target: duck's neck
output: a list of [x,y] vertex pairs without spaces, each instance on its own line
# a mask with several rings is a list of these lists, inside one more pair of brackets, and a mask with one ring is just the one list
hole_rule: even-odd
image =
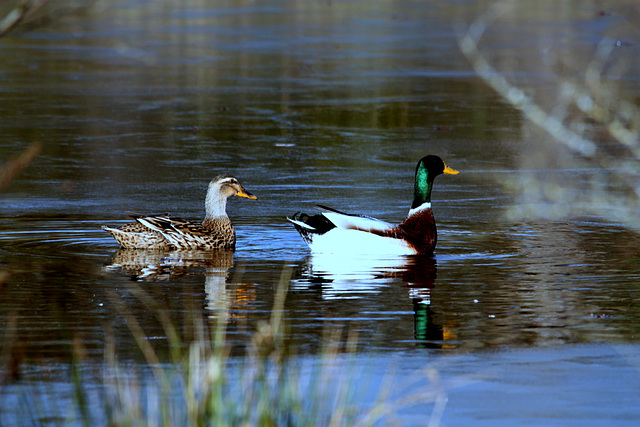
[[415,208],[412,207],[409,212],[407,216],[408,217],[410,217],[424,210],[432,208],[431,207],[431,203],[429,202],[425,202]]
[[428,171],[421,162],[416,171],[414,190],[414,198],[411,207],[410,214],[411,216],[411,212],[432,207],[431,206],[430,201],[433,182],[435,177],[430,175]]
[[210,220],[214,220],[221,217],[227,217],[226,210],[227,197],[226,197],[219,192],[214,189],[209,189],[206,196],[205,203],[205,221]]

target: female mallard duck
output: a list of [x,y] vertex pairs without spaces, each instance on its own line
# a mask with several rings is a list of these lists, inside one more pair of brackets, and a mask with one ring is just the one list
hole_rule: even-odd
[[197,249],[235,249],[235,231],[226,213],[226,205],[228,197],[237,196],[252,199],[258,198],[246,191],[235,177],[228,175],[219,175],[210,182],[205,201],[205,217],[203,223],[199,223],[165,215],[158,215],[146,216],[134,214],[132,216],[136,221],[117,228],[102,226],[104,230],[109,232],[123,248],[152,249],[176,249],[180,250]]
[[380,220],[364,216],[347,214],[327,207],[319,206],[327,212],[311,216],[297,212],[292,218],[286,218],[293,224],[304,240],[314,252],[362,253],[393,254],[397,255],[432,254],[437,243],[437,232],[430,201],[432,187],[435,177],[441,174],[459,174],[456,170],[447,167],[440,157],[430,154],[419,161],[416,168],[413,203],[406,219],[398,225],[392,225]]

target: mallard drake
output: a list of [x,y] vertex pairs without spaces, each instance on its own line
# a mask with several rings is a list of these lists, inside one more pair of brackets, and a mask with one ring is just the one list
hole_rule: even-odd
[[217,176],[210,182],[205,201],[205,217],[202,223],[195,222],[167,215],[146,215],[130,214],[137,221],[129,223],[117,228],[103,226],[102,229],[110,233],[123,248],[152,249],[160,249],[164,250],[175,249],[181,250],[194,249],[235,249],[235,231],[226,212],[226,205],[228,197],[237,196],[252,199],[258,198],[245,190],[235,177],[226,174]]
[[405,220],[396,226],[383,221],[365,216],[348,214],[325,206],[319,205],[325,212],[311,216],[300,212],[287,219],[292,223],[313,252],[358,254],[363,253],[400,255],[423,254],[433,254],[437,240],[437,232],[430,201],[433,184],[435,177],[442,174],[458,174],[459,172],[448,167],[439,156],[429,155],[424,157],[418,162],[416,167],[413,203]]

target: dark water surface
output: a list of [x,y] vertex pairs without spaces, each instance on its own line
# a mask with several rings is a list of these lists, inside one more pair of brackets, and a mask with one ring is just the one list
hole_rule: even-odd
[[[73,338],[82,340],[88,363],[102,361],[107,331],[115,333],[118,358],[143,365],[144,359],[129,331],[123,311],[133,314],[161,354],[167,351],[165,330],[139,296],[149,295],[187,336],[193,317],[226,324],[230,342],[239,355],[261,321],[269,320],[279,283],[288,284],[284,314],[288,340],[302,357],[317,354],[330,329],[356,337],[365,370],[385,370],[388,361],[416,368],[444,359],[460,369],[442,369],[443,378],[492,371],[461,391],[443,413],[443,422],[523,423],[567,423],[588,420],[634,424],[640,419],[637,403],[581,392],[596,388],[639,396],[638,339],[640,335],[640,234],[606,218],[553,211],[545,218],[507,215],[521,200],[508,184],[520,176],[522,157],[536,152],[537,137],[519,114],[476,77],[458,49],[452,22],[469,21],[484,7],[470,2],[374,2],[363,7],[356,2],[232,2],[218,9],[205,2],[119,1],[64,13],[52,23],[28,26],[0,40],[0,162],[5,162],[32,142],[43,142],[43,151],[29,169],[0,196],[0,270],[10,273],[0,292],[0,319],[4,341],[3,363],[19,353],[23,380],[52,376],[70,363]],[[415,162],[425,154],[438,154],[461,174],[437,178],[432,200],[440,239],[435,257],[382,258],[313,256],[285,217],[299,210],[313,211],[316,202],[398,223],[411,205]],[[127,212],[166,212],[201,219],[207,182],[218,173],[233,173],[259,200],[233,199],[227,208],[239,235],[236,253],[162,253],[121,250],[99,226],[124,224]],[[619,22],[624,8],[601,17],[590,2],[569,3],[559,16],[540,11],[534,21],[545,26],[498,27],[489,44],[496,60],[512,59],[523,80],[545,92],[551,85],[546,69],[525,53],[556,37],[558,51],[589,52]],[[598,170],[550,168],[545,175],[556,181],[592,182]],[[514,404],[491,413],[491,393],[507,389]],[[421,414],[434,411],[428,406],[399,415],[401,424],[421,425]],[[522,410],[523,401],[532,396],[545,411]],[[637,88],[637,74],[620,77],[620,86]],[[597,359],[589,369],[579,362],[593,353]],[[592,373],[605,369],[614,387]],[[627,54],[638,56],[638,47],[631,42]]]

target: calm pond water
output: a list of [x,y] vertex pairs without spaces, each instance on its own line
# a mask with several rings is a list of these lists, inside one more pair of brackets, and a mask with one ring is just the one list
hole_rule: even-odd
[[[51,393],[70,394],[68,369],[74,338],[84,343],[85,363],[99,371],[109,330],[114,332],[118,359],[142,368],[145,360],[128,328],[126,313],[133,314],[164,362],[169,352],[165,330],[139,294],[149,294],[187,338],[196,319],[225,323],[234,355],[240,355],[262,321],[270,319],[278,285],[287,284],[283,313],[287,340],[302,359],[318,354],[330,330],[357,339],[362,368],[380,384],[376,373],[399,365],[398,383],[435,362],[444,381],[477,375],[469,385],[450,390],[441,421],[454,424],[567,424],[575,421],[638,425],[640,406],[628,397],[640,393],[640,309],[640,235],[624,223],[582,208],[594,181],[606,192],[620,194],[615,180],[599,182],[603,172],[557,146],[476,76],[458,47],[454,26],[472,21],[487,5],[474,2],[370,2],[230,2],[220,8],[203,1],[159,2],[123,1],[93,3],[89,8],[44,10],[57,18],[29,23],[0,40],[0,162],[4,163],[33,142],[43,142],[43,151],[32,164],[0,197],[0,270],[10,273],[0,292],[4,371],[8,376],[14,359],[19,379],[1,389],[5,403],[15,401],[20,385],[38,381],[55,383]],[[550,48],[576,70],[588,63],[603,36],[625,40],[618,57],[637,58],[640,40],[625,29],[634,4],[622,2],[605,11],[589,2],[563,2],[563,8],[521,9],[492,29],[483,48],[514,78],[544,97],[557,91],[556,68],[537,56]],[[411,203],[415,162],[425,154],[437,154],[461,174],[437,178],[432,201],[440,235],[435,257],[380,258],[313,256],[285,217],[299,211],[313,212],[317,203],[394,222],[402,221]],[[129,211],[201,218],[207,182],[218,173],[232,173],[258,200],[233,199],[227,206],[238,236],[236,253],[122,251],[100,225],[123,225]],[[546,195],[569,182],[576,197],[565,201],[563,209],[526,197],[514,183],[531,174],[544,175]],[[423,425],[435,406],[426,404],[395,415],[401,425]],[[637,69],[615,73],[614,83],[638,100]],[[0,412],[22,424],[25,414],[7,403]],[[586,131],[602,144],[609,144],[596,123]],[[522,406],[529,399],[546,410],[537,412]]]

